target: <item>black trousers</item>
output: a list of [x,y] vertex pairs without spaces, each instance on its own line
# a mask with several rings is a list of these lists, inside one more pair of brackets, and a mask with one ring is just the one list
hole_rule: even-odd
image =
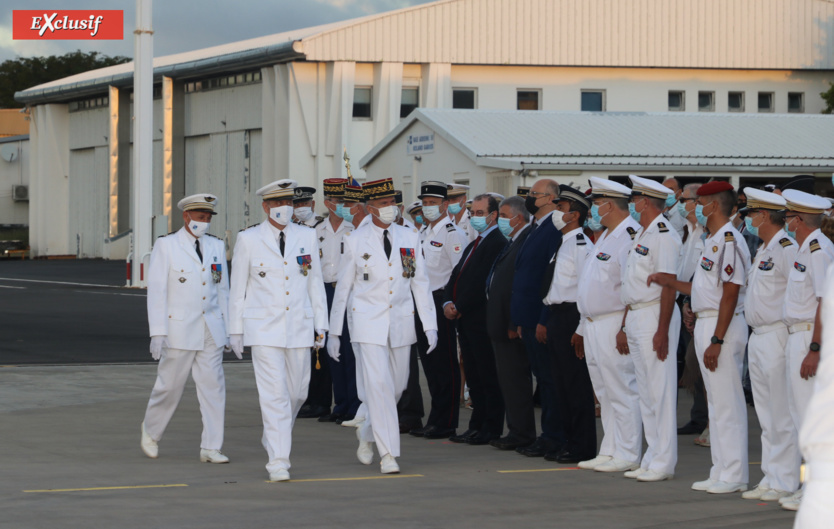
[[[356,377],[356,361],[350,340],[349,326],[345,317],[342,335],[340,341],[340,356],[339,361],[332,360],[326,352],[327,341],[324,348],[319,351],[320,362],[327,361],[332,382],[334,405],[332,413],[351,419],[354,417],[361,403],[358,397]],[[332,307],[335,289],[335,283],[325,283],[325,288],[328,305],[328,312]]]
[[409,373],[407,386],[400,399],[397,405],[398,417],[399,422],[403,424],[420,424],[425,414],[424,409],[422,391],[420,385],[419,364],[419,356],[416,344],[411,347],[409,366]]
[[459,421],[461,382],[460,370],[457,354],[455,323],[444,317],[442,308],[443,298],[443,289],[432,292],[437,315],[438,339],[437,347],[427,355],[428,345],[422,325],[418,318],[417,334],[418,340],[417,345],[420,358],[427,381],[431,399],[431,407],[426,424],[441,429],[456,429]]
[[464,315],[457,322],[462,361],[473,409],[469,423],[469,428],[487,434],[501,435],[503,431],[504,415],[504,403],[498,379],[494,352],[486,331],[486,315],[484,310],[477,314]]
[[585,359],[576,358],[574,347],[570,344],[571,339],[579,323],[580,318],[576,303],[565,303],[552,306],[547,325],[548,345],[553,357],[553,376],[562,425],[567,438],[566,449],[584,461],[595,457],[597,450],[596,421],[593,389]]
[[534,411],[532,373],[527,352],[521,339],[491,340],[494,352],[497,376],[504,403],[508,432],[508,436],[518,441],[531,443],[536,440],[536,425]]

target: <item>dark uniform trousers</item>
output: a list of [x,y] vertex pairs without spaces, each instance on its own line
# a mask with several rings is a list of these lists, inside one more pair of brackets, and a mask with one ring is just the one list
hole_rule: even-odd
[[[326,356],[329,367],[329,373],[332,383],[334,402],[332,413],[350,419],[354,417],[360,404],[357,392],[356,373],[356,362],[350,339],[349,328],[345,320],[343,327],[343,333],[340,339],[340,357],[338,362],[329,357],[326,352],[326,345],[318,354]],[[328,312],[332,307],[335,288],[334,283],[325,283],[325,290],[327,298]]]
[[425,425],[442,429],[456,429],[458,425],[460,407],[461,379],[460,368],[457,356],[456,335],[455,323],[447,319],[443,314],[444,289],[438,289],[432,293],[437,314],[438,340],[437,346],[430,354],[426,354],[428,345],[422,325],[417,317],[418,351],[426,378],[431,398],[431,409]]
[[593,459],[597,452],[596,420],[593,388],[585,359],[578,359],[570,340],[578,326],[580,318],[576,303],[564,303],[550,306],[550,314],[547,324],[548,345],[553,359],[553,377],[560,417],[566,437],[566,449],[581,460]]
[[397,404],[398,418],[400,424],[408,425],[414,428],[418,428],[422,426],[422,419],[424,416],[424,409],[422,391],[420,386],[419,361],[419,354],[415,343],[411,348],[409,363],[409,374],[406,388]]
[[473,408],[468,428],[487,434],[501,435],[503,431],[505,409],[495,362],[495,354],[485,328],[486,324],[485,305],[479,314],[463,315],[457,322],[458,334],[461,350],[461,357]]

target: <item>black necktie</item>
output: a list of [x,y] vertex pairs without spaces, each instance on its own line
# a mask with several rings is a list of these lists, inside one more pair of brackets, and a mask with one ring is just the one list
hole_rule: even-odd
[[284,233],[285,232],[281,231],[279,237],[279,248],[282,256],[284,256],[285,246],[285,242]]
[[200,249],[199,240],[199,239],[195,241],[195,246],[197,255],[200,261],[201,263],[203,259],[203,257]]
[[390,241],[388,237],[388,230],[384,230],[383,232],[384,236],[384,248],[386,256],[386,258],[390,259],[391,251],[392,250]]

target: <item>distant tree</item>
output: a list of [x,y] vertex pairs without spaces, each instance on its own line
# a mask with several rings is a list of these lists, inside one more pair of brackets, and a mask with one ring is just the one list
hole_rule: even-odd
[[20,58],[4,61],[0,66],[0,108],[18,108],[23,106],[14,100],[14,93],[45,83],[53,81],[84,72],[130,61],[129,57],[119,56],[111,57],[94,51],[86,53],[79,50],[58,56]]
[[834,110],[834,83],[829,83],[829,88],[827,91],[820,93],[820,95],[826,103],[826,106],[821,113],[825,114],[831,114]]

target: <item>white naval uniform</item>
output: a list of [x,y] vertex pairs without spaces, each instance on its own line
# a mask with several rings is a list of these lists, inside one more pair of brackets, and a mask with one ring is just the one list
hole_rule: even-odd
[[662,287],[656,284],[647,287],[648,276],[655,273],[676,275],[681,241],[677,232],[666,223],[666,218],[659,214],[647,228],[639,231],[631,246],[622,278],[621,301],[630,308],[626,316],[625,328],[630,354],[635,366],[635,373],[640,401],[640,409],[647,446],[641,465],[642,469],[670,475],[674,475],[677,458],[677,428],[676,424],[677,366],[675,359],[679,337],[681,317],[678,307],[674,304],[668,330],[668,357],[663,361],[659,360],[653,345],[653,338],[657,332],[660,315]]
[[704,246],[704,228],[698,223],[690,223],[687,219],[688,233],[686,241],[682,244],[680,252],[680,257],[678,261],[677,280],[684,282],[691,282],[696,268],[698,265]]
[[[391,247],[390,258],[385,257],[382,228],[370,223],[361,226],[345,237],[345,246],[330,316],[330,333],[335,336],[341,336],[346,312],[350,327],[351,339],[357,359],[357,381],[362,383],[360,398],[367,405],[368,417],[359,430],[360,441],[376,441],[380,457],[389,454],[396,458],[400,456],[400,436],[396,405],[407,384],[411,345],[417,341],[414,319],[415,304],[425,330],[437,330],[435,310],[428,284],[426,264],[420,249],[418,232],[392,223],[387,229]],[[404,277],[404,260],[413,262],[413,277]]]
[[[820,360],[816,374],[812,379],[814,386],[813,393],[805,413],[805,419],[799,432],[799,446],[806,462],[801,505],[794,524],[794,529],[829,529],[834,518],[834,435],[834,416],[831,411],[834,407],[834,325],[824,325],[822,330]],[[821,320],[827,322],[834,320],[834,267],[829,267],[822,300]]]
[[640,409],[634,362],[630,355],[620,355],[616,347],[616,336],[620,329],[625,308],[620,295],[621,279],[632,240],[640,226],[630,215],[612,231],[606,229],[600,236],[586,262],[585,268],[579,277],[577,301],[581,319],[577,333],[584,336],[585,357],[595,394],[600,403],[602,424],[604,432],[599,454],[631,462],[639,462],[642,448],[642,435]]
[[790,414],[786,365],[786,349],[788,338],[788,328],[782,320],[782,313],[788,277],[795,261],[797,244],[781,230],[767,244],[760,245],[747,277],[745,316],[746,322],[753,330],[748,342],[748,363],[755,408],[761,428],[761,442],[762,446],[761,467],[764,476],[759,485],[761,488],[792,492],[799,488],[799,473],[800,457],[797,441],[797,431]]
[[674,229],[678,234],[680,239],[682,240],[684,233],[684,226],[688,225],[688,220],[683,217],[678,213],[677,208],[677,204],[663,214],[668,222],[667,224],[674,228]]
[[789,332],[786,351],[787,355],[788,399],[791,414],[797,431],[801,428],[806,409],[813,391],[814,378],[806,380],[801,377],[801,365],[808,353],[813,334],[815,318],[819,300],[824,294],[826,272],[834,259],[834,244],[818,229],[810,233],[796,252],[794,264],[789,274],[782,316]]
[[344,242],[344,235],[354,230],[353,224],[344,220],[342,220],[335,232],[329,219],[325,219],[324,221],[316,226],[316,232],[322,271],[322,276],[325,283],[333,283],[337,281]]
[[422,232],[422,249],[426,262],[430,291],[433,292],[439,289],[445,288],[453,270],[462,256],[463,249],[468,245],[468,240],[464,231],[452,221],[445,219],[428,228]]
[[[748,457],[748,436],[746,404],[741,384],[743,359],[747,336],[747,326],[743,316],[746,272],[750,264],[749,250],[741,234],[728,222],[713,235],[705,240],[704,249],[695,272],[691,290],[692,309],[697,316],[693,339],[696,353],[703,378],[708,399],[712,466],[709,479],[733,483],[747,483],[749,478]],[[730,282],[740,285],[738,300],[732,319],[723,340],[715,371],[707,370],[703,364],[704,354],[715,331],[724,282]]]
[[203,423],[201,448],[218,450],[222,448],[224,432],[225,382],[222,364],[222,353],[227,340],[229,281],[223,241],[213,236],[203,236],[199,239],[203,261],[199,261],[195,245],[196,239],[183,227],[177,232],[157,239],[151,254],[148,276],[147,304],[150,336],[167,336],[167,348],[163,350],[159,364],[157,378],[146,410],[144,422],[147,433],[156,441],[160,440],[180,400],[190,370],[196,386]]
[[449,214],[449,220],[459,227],[464,232],[466,239],[464,244],[464,248],[478,237],[478,233],[471,225],[471,215],[468,209],[464,208],[461,216],[460,221],[456,221],[454,215]]
[[561,244],[554,258],[555,262],[554,272],[550,287],[543,303],[548,306],[564,303],[577,303],[579,275],[584,271],[588,257],[595,246],[585,237],[582,228],[577,228],[563,235]]
[[[240,232],[234,249],[229,307],[230,319],[230,334],[242,334],[245,345],[252,346],[252,356],[264,426],[263,443],[270,459],[266,467],[270,474],[282,469],[290,469],[291,432],[297,412],[307,397],[310,374],[310,349],[314,344],[316,329],[326,331],[328,327],[327,308],[315,230],[291,223],[284,227],[285,249],[282,257],[278,239],[280,231],[266,220],[261,224]],[[309,267],[305,276],[300,261],[307,262]]]

